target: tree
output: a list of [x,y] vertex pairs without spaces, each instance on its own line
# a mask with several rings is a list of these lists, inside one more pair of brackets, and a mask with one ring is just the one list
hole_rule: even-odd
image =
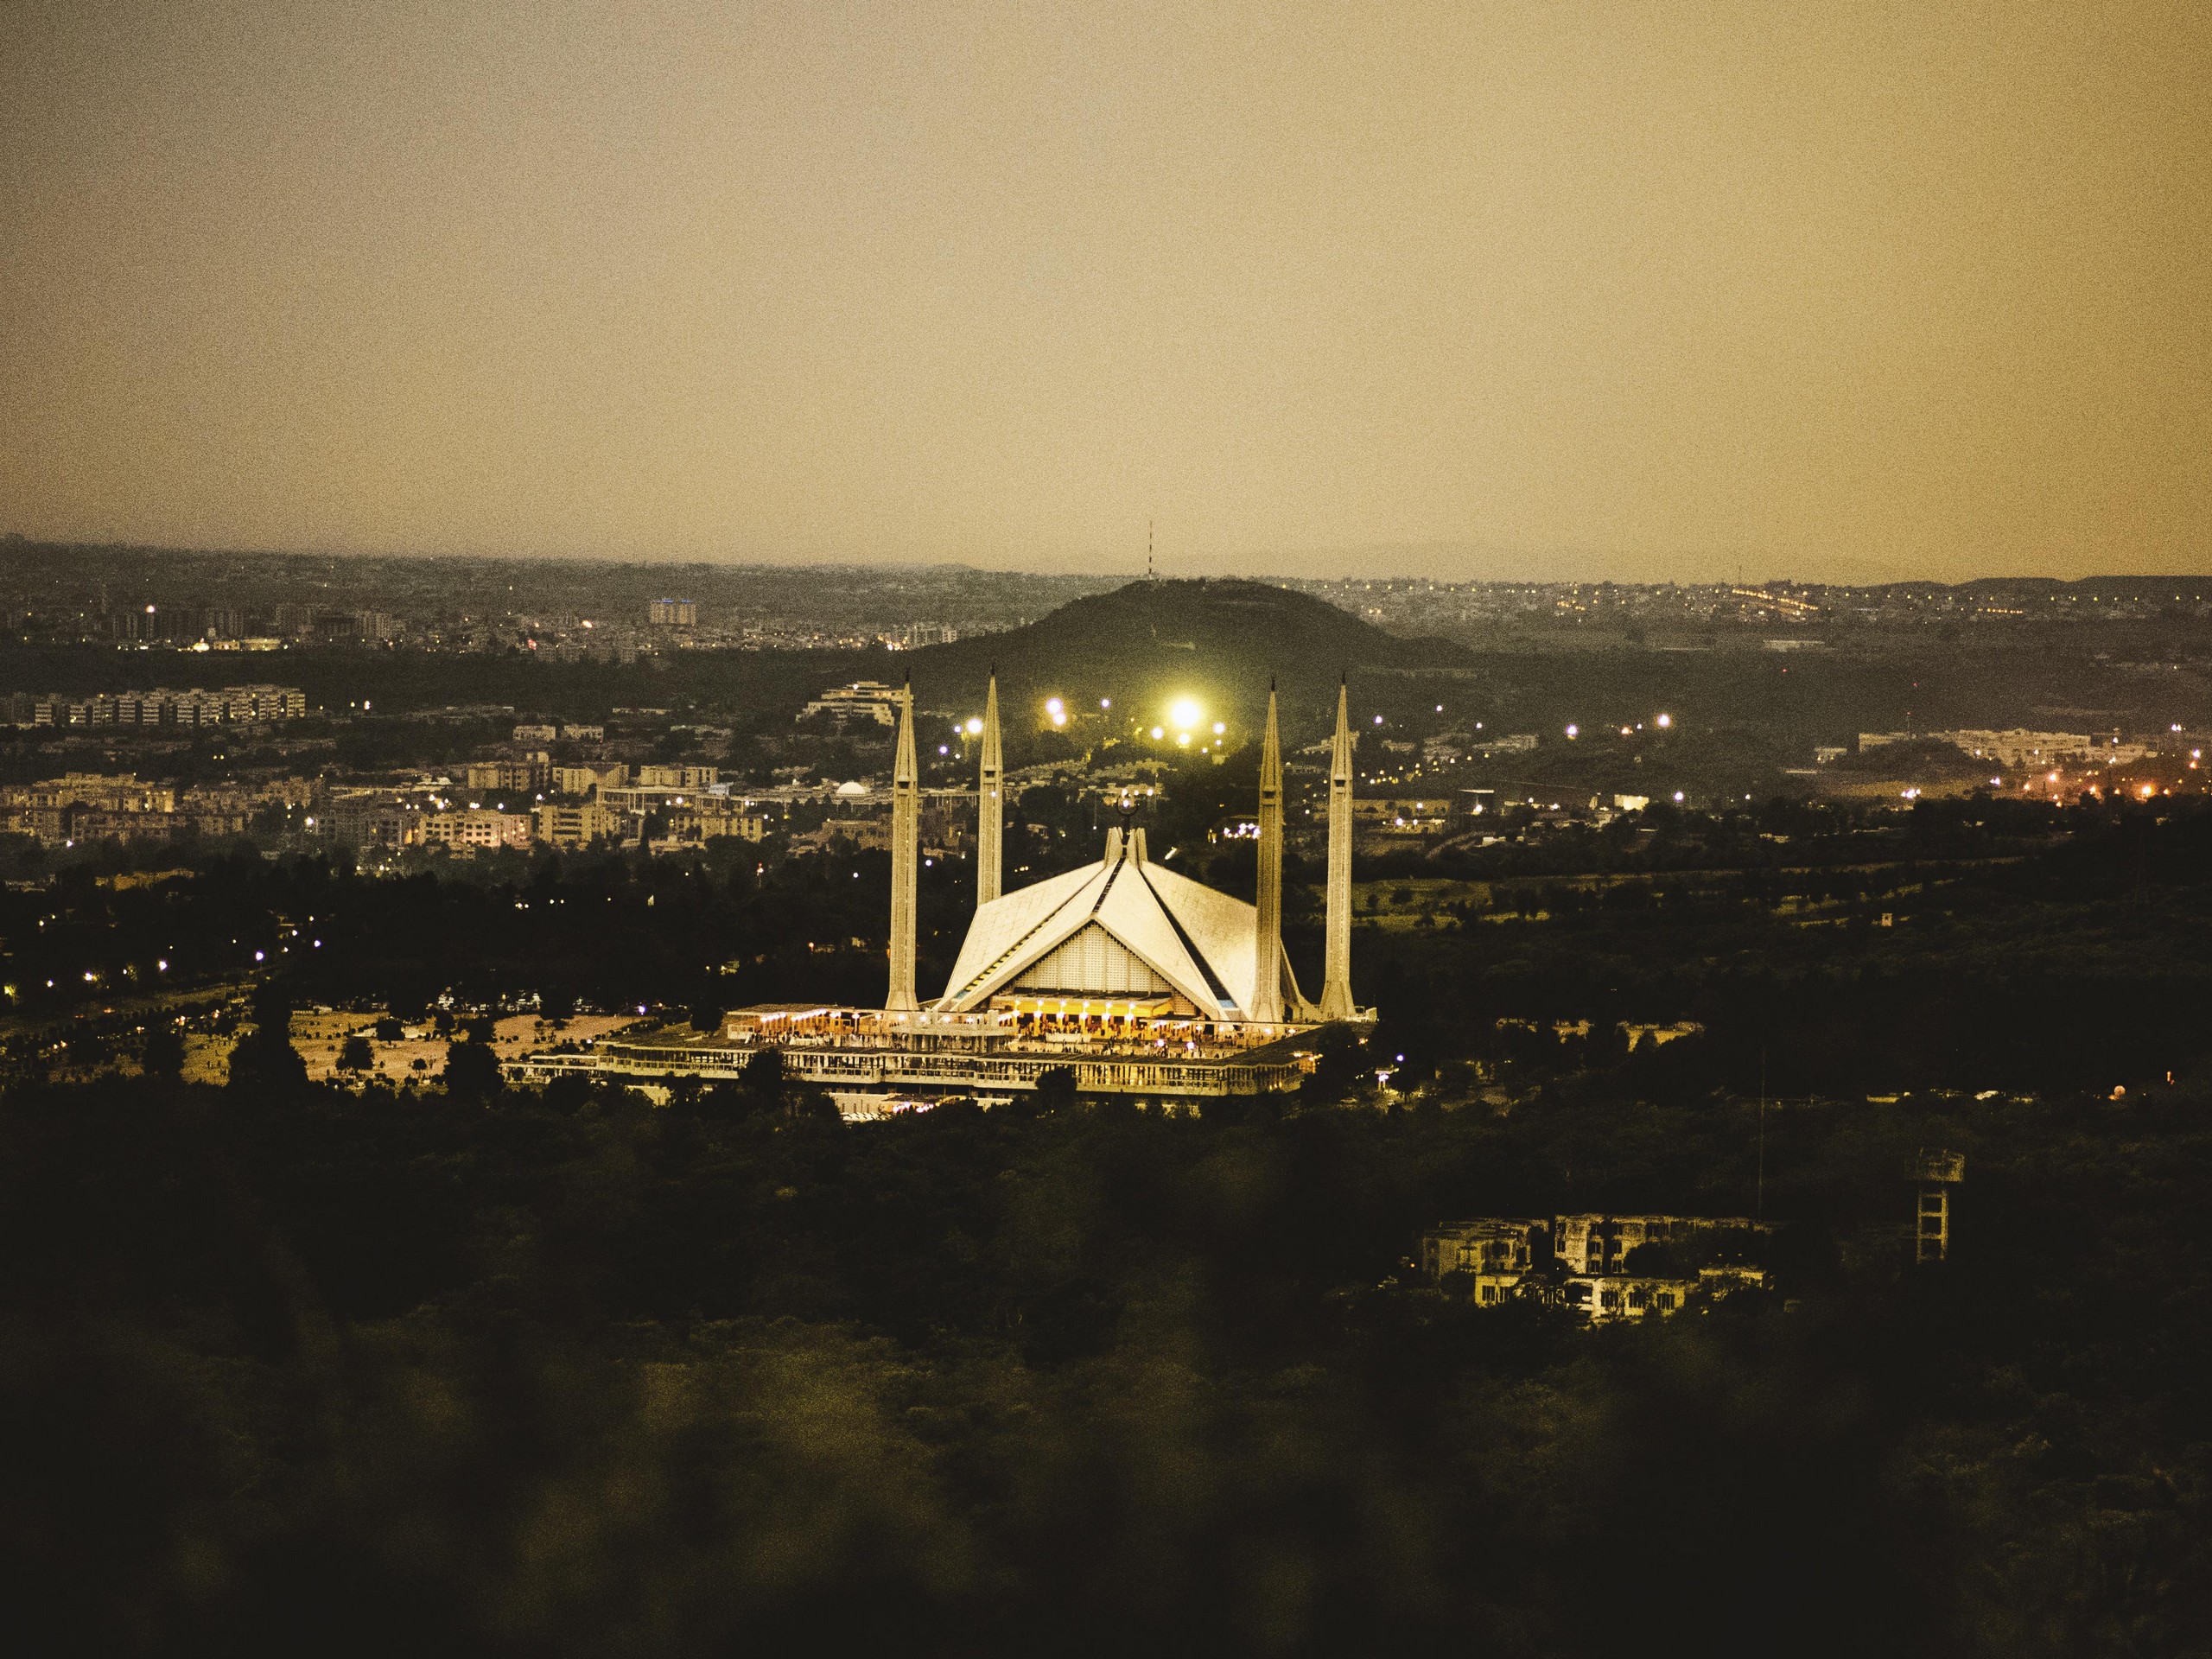
[[1077,1077],[1076,1071],[1071,1066],[1055,1066],[1046,1070],[1038,1077],[1035,1092],[1037,1104],[1042,1109],[1057,1109],[1074,1105],[1077,1092]]
[[149,1077],[172,1082],[180,1078],[185,1057],[185,1046],[182,1035],[175,1027],[164,1025],[156,1027],[149,1033],[142,1050],[141,1068]]
[[1319,1051],[1315,1070],[1300,1082],[1300,1097],[1309,1103],[1326,1104],[1341,1101],[1366,1078],[1366,1055],[1360,1039],[1351,1027],[1330,1026],[1317,1033],[1314,1045]]
[[372,1046],[366,1036],[358,1032],[347,1036],[341,1046],[336,1064],[339,1070],[359,1072],[372,1069],[375,1062]]
[[450,1044],[442,1079],[448,1096],[456,1099],[485,1100],[497,1094],[503,1086],[496,1052],[488,1044],[471,1039]]
[[230,1058],[229,1082],[234,1087],[283,1090],[300,1087],[307,1082],[305,1063],[292,1046],[289,1036],[290,998],[275,981],[265,981],[253,992],[251,1027],[235,1044]]
[[842,1126],[842,1116],[827,1090],[818,1085],[801,1082],[786,1089],[783,1099],[783,1109],[785,1117],[804,1122],[811,1122],[835,1128]]
[[769,1046],[758,1050],[747,1062],[741,1076],[741,1088],[752,1103],[753,1110],[779,1109],[783,1103],[785,1079],[785,1057],[779,1048]]
[[693,1103],[693,1109],[702,1118],[727,1121],[734,1121],[750,1116],[761,1109],[761,1100],[741,1083],[715,1081],[706,1084]]
[[542,1091],[541,1101],[548,1108],[565,1115],[574,1115],[592,1102],[598,1086],[591,1077],[582,1071],[564,1071],[552,1077]]

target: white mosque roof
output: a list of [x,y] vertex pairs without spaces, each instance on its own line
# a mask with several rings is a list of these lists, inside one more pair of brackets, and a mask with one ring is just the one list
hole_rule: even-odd
[[1081,992],[1099,998],[1175,993],[1212,1019],[1243,1019],[1251,1002],[1255,980],[1256,907],[1146,861],[1141,830],[1126,843],[1114,830],[1103,861],[1014,891],[977,910],[938,1007],[960,1013],[1017,990]]

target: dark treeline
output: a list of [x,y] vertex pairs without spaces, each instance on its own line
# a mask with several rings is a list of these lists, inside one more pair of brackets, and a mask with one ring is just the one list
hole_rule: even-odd
[[1704,903],[1660,903],[1636,889],[1592,897],[1538,887],[1537,898],[1587,899],[1541,922],[1514,921],[1394,934],[1366,988],[1385,1011],[1385,1038],[1418,1067],[1468,1058],[1528,1058],[1527,1039],[1497,1025],[1500,1018],[1592,1023],[1589,1043],[1552,1063],[1569,1071],[1618,1059],[1619,1021],[1697,1021],[1703,1033],[1625,1061],[1646,1093],[1691,1096],[1716,1086],[1753,1090],[1763,1065],[1773,1086],[1789,1093],[1943,1087],[2033,1091],[2164,1085],[2212,1052],[2212,813],[2163,817],[2126,811],[2069,814],[2073,833],[2041,850],[1983,864],[1929,864],[1887,872],[1874,899],[1806,920],[1766,908],[1784,890],[1804,891],[1802,877],[1769,886],[1742,880]]
[[616,707],[700,705],[724,714],[796,703],[826,685],[863,675],[883,678],[898,660],[882,651],[677,652],[627,663],[551,661],[526,650],[474,652],[323,645],[269,655],[212,657],[187,651],[118,652],[109,646],[67,645],[0,649],[0,690],[85,694],[168,685],[216,685],[270,678],[302,688],[312,707],[340,713],[365,702],[395,715],[455,705],[508,704],[520,715],[597,720]]
[[[2122,1103],[1796,1108],[1765,1114],[1766,1211],[1791,1223],[1780,1292],[1650,1327],[1585,1332],[1532,1307],[1491,1313],[1378,1286],[1437,1217],[1583,1207],[1730,1213],[1752,1203],[1757,1116],[1745,1100],[1655,1107],[1605,1090],[1536,1100],[1513,1112],[1356,1111],[1295,1102],[1171,1121],[1111,1105],[973,1110],[851,1128],[746,1084],[652,1107],[585,1086],[539,1096],[325,1094],[259,1062],[225,1090],[150,1079],[10,1092],[0,1105],[3,1590],[13,1617],[105,1655],[279,1643],[317,1650],[685,1654],[886,1640],[904,1651],[1398,1651],[1445,1643],[1506,1654],[1606,1653],[1666,1636],[1708,1651],[2180,1653],[2212,1614],[2207,1546],[2208,1259],[2197,1217],[2212,1154],[2200,1088]],[[1903,1267],[1906,1156],[1935,1143],[1968,1154],[1951,1263]]]
[[[385,1006],[410,1018],[443,994],[480,1006],[536,996],[560,1007],[746,1002],[810,997],[881,999],[887,854],[756,860],[750,847],[732,841],[696,862],[617,855],[481,860],[439,874],[374,879],[318,857],[267,861],[246,849],[171,881],[117,891],[100,886],[87,865],[62,871],[54,887],[0,896],[21,1006],[38,1011],[276,969],[298,1001]],[[963,873],[931,867],[923,913],[926,964],[940,977],[949,970],[973,895]]]

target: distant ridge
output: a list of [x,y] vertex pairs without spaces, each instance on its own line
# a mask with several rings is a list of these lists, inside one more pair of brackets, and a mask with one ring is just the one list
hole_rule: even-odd
[[985,677],[995,664],[1003,696],[1017,705],[1057,695],[1094,707],[1099,698],[1114,698],[1118,705],[1186,692],[1248,719],[1263,706],[1271,678],[1280,686],[1288,717],[1295,719],[1332,703],[1338,676],[1471,665],[1474,654],[1445,639],[1396,637],[1322,600],[1258,581],[1229,580],[1137,581],[1107,594],[1075,600],[1023,628],[916,652],[900,664],[912,669],[918,699],[932,707],[959,707],[979,697]]

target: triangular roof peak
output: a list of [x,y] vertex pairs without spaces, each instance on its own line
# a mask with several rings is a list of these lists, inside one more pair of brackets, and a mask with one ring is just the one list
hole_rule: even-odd
[[[1112,826],[1102,861],[1015,891],[978,907],[938,1007],[944,1012],[969,1012],[1024,985],[1025,979],[1052,979],[1054,989],[1122,996],[1154,980],[1192,1006],[1202,1019],[1246,1020],[1253,1000],[1255,906],[1147,861],[1142,829]],[[1096,986],[1069,986],[1071,974],[1098,976]]]

